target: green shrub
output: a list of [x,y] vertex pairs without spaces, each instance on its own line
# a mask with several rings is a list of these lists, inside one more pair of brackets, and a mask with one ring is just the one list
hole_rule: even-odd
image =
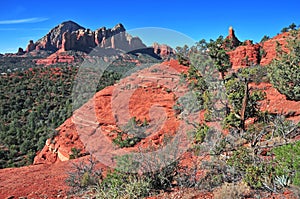
[[204,140],[207,133],[209,131],[209,127],[205,124],[200,124],[194,129],[196,130],[192,131],[193,141],[195,144],[201,144]]
[[287,48],[289,49],[289,52],[285,52],[279,48],[277,58],[273,60],[268,69],[270,81],[279,92],[285,95],[288,99],[293,100],[300,101],[300,66],[299,68],[300,62],[300,46],[299,31],[291,31],[289,36]]
[[75,159],[79,157],[80,157],[80,153],[82,149],[74,148],[75,147],[71,148],[71,154],[69,155],[69,159]]
[[227,164],[234,167],[238,170],[242,172],[246,172],[247,168],[253,163],[253,158],[250,154],[250,150],[245,147],[240,147],[238,150],[234,151],[232,156],[227,160]]
[[162,191],[169,191],[173,186],[172,184],[176,179],[179,184],[184,184],[182,177],[178,175],[179,167],[178,161],[173,162],[165,166],[145,172],[137,172],[139,171],[143,171],[141,165],[133,159],[132,155],[128,154],[128,155],[121,156],[116,159],[117,163],[117,167],[112,171],[109,172],[106,177],[99,185],[95,187],[96,197],[108,199],[115,198],[141,198],[156,194]]
[[147,177],[132,173],[126,173],[120,172],[116,169],[115,171],[108,173],[105,179],[95,188],[96,192],[96,197],[102,199],[123,198],[137,199],[142,198],[148,196],[150,191],[151,186],[150,181]]
[[258,157],[255,157],[253,153],[248,149],[244,147],[242,147],[233,153],[233,155],[227,160],[227,164],[234,167],[238,173],[242,176],[244,182],[248,184],[251,187],[256,189],[261,188],[263,187],[265,180],[269,178],[272,174],[272,170],[271,165],[260,161]]
[[120,133],[118,133],[117,138],[116,138],[112,140],[114,144],[120,147],[120,148],[129,147],[133,147],[136,143],[140,142],[141,138],[137,137],[130,137],[123,139],[123,135],[124,133],[122,132]]
[[277,147],[272,150],[275,156],[274,162],[275,166],[275,171],[277,176],[284,176],[282,175],[288,176],[291,178],[292,184],[297,185],[295,186],[300,186],[300,141],[299,141],[295,143]]
[[142,121],[138,119],[135,118],[137,117],[132,117],[128,122],[127,124],[121,127],[120,126],[121,132],[118,132],[117,136],[113,141],[114,144],[122,148],[127,147],[132,147],[142,140],[142,138],[146,137],[145,135],[145,131],[146,131],[149,125],[149,122],[145,119]]
[[265,174],[265,168],[264,168],[260,166],[249,165],[246,170],[246,173],[244,177],[244,181],[250,186],[256,189],[258,188],[262,188],[263,184],[263,178]]

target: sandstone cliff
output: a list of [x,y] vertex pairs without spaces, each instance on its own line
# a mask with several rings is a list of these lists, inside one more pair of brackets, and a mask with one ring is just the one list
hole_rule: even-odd
[[66,21],[49,31],[49,33],[35,43],[31,40],[30,40],[25,52],[30,52],[34,50],[43,50],[55,52],[59,50],[61,51],[59,52],[72,50],[75,51],[80,51],[88,53],[97,46],[101,48],[109,48],[122,50],[126,52],[137,49],[144,48],[146,47],[141,40],[137,37],[133,37],[127,33],[123,25],[122,24],[118,24],[110,30],[105,27],[103,27],[94,31],[85,28],[72,21]]
[[[288,34],[289,33],[282,33],[266,41],[261,43],[253,44],[251,40],[246,40],[242,45],[236,46],[235,47],[237,48],[227,53],[229,54],[233,69],[237,69],[241,67],[245,67],[247,66],[260,64],[261,65],[268,65],[276,56],[276,47],[278,42],[286,52],[287,48],[284,46],[288,43],[286,41]],[[233,44],[237,44],[238,43],[233,41],[238,41],[234,34],[234,31],[231,27],[229,30],[229,35],[227,36]]]

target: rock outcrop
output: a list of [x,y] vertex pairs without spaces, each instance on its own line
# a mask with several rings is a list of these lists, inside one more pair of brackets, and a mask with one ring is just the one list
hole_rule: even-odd
[[174,55],[177,52],[174,49],[169,46],[165,44],[161,44],[155,43],[152,45],[153,50],[154,48],[154,53],[164,58],[165,57]]
[[262,43],[261,42],[261,46],[263,50],[263,55],[260,64],[262,65],[266,65],[270,63],[276,56],[277,55],[276,50],[277,43],[279,43],[284,51],[288,51],[286,47],[285,46],[287,43],[288,32],[287,32],[280,34]]
[[31,52],[31,51],[35,50],[36,46],[33,41],[34,40],[30,40],[28,45],[27,46],[25,51],[27,52]]
[[57,63],[66,63],[70,64],[75,62],[77,63],[83,61],[84,57],[85,59],[86,54],[84,53],[77,52],[73,53],[69,53],[64,51],[58,51],[43,59],[38,59],[34,62],[38,65],[49,65]]
[[55,52],[56,51],[62,47],[62,37],[65,32],[71,32],[76,31],[81,29],[84,30],[85,28],[72,21],[67,21],[60,24],[54,28],[49,31],[49,33],[42,38],[38,40],[35,44],[37,50],[44,50],[51,51]]
[[[277,55],[276,50],[277,44],[281,44],[283,51],[288,51],[288,50],[285,46],[287,43],[288,32],[280,34],[264,42],[256,44],[253,44],[251,40],[246,40],[243,44],[238,46],[233,50],[228,52],[232,66],[233,69],[237,69],[243,67],[260,64],[261,65],[268,65]],[[238,39],[235,36],[234,31],[231,27],[229,30],[229,35],[226,37],[232,41],[232,45],[235,45],[239,43]]]
[[127,34],[125,29],[122,24],[118,24],[112,29],[107,29],[104,27],[97,30],[93,31],[86,29],[85,30],[81,29],[77,31],[70,32],[66,32],[63,34],[62,45],[62,50],[64,51],[73,50],[87,52],[87,53],[97,46],[101,48],[109,48],[122,50],[126,52],[131,51],[137,49],[142,49],[146,47],[141,40],[137,37],[132,37],[131,35]]
[[[184,95],[188,90],[188,88],[179,84],[181,72],[186,72],[189,68],[180,65],[174,60],[169,62],[153,66],[135,73],[128,77],[123,79],[118,83],[113,86],[108,87],[95,94],[93,98],[73,113],[73,116],[67,120],[57,129],[58,133],[54,138],[48,139],[43,149],[34,159],[34,164],[47,163],[51,163],[59,161],[64,161],[69,159],[73,148],[81,149],[81,153],[91,152],[96,156],[103,158],[107,165],[113,164],[111,160],[113,154],[121,155],[125,150],[116,148],[112,143],[112,140],[117,137],[119,127],[125,125],[131,118],[135,117],[143,122],[146,119],[150,124],[148,131],[149,135],[134,147],[146,148],[157,147],[161,144],[166,136],[174,135],[178,130],[181,120],[177,118],[173,108],[176,98]],[[129,149],[127,150],[133,150],[134,148]]]
[[233,47],[234,48],[240,45],[241,43],[235,35],[235,33],[233,27],[229,27],[229,32],[227,37],[226,38],[229,42],[230,47]]
[[250,41],[249,40],[245,42],[246,44],[247,45],[239,46],[234,50],[229,52],[228,52],[232,66],[233,69],[237,69],[241,67],[243,67],[260,64],[260,50],[261,46],[258,44],[254,44]]
[[25,53],[23,49],[24,48],[19,48],[16,54],[17,55],[24,55]]
[[85,152],[84,146],[80,140],[77,132],[76,131],[76,127],[73,122],[69,119],[68,119],[56,130],[60,133],[58,135],[52,138],[47,139],[47,140],[44,147],[37,155],[34,159],[34,164],[54,163],[55,162],[60,161],[64,161],[69,160],[71,155],[72,155],[72,149],[78,151],[78,157],[85,155],[86,155],[86,150]]

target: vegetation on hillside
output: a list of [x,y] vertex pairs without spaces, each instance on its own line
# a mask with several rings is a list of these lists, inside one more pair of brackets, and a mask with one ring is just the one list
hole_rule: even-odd
[[[226,54],[225,41],[220,37],[215,41],[212,40],[208,43],[202,40],[195,47],[180,49],[178,57],[180,62],[190,64],[189,74],[184,76],[189,84],[199,84],[196,88],[207,88],[205,90],[197,91],[202,105],[205,111],[205,118],[207,122],[219,122],[223,125],[223,129],[229,133],[227,136],[223,135],[216,138],[214,148],[210,150],[210,154],[214,154],[213,160],[208,163],[211,166],[207,167],[214,176],[213,179],[219,179],[216,185],[220,186],[225,183],[239,183],[243,181],[253,190],[264,191],[278,193],[291,186],[299,186],[299,177],[300,171],[298,167],[299,162],[296,157],[299,150],[299,145],[300,141],[294,139],[300,132],[299,125],[287,120],[282,115],[273,115],[266,112],[261,112],[259,108],[259,102],[265,98],[264,90],[255,90],[249,86],[252,83],[259,83],[263,82],[270,83],[289,99],[299,101],[300,70],[299,55],[300,49],[299,30],[295,30],[295,26],[291,26],[288,39],[287,38],[289,52],[285,52],[278,47],[278,56],[269,66],[263,67],[258,65],[254,65],[235,71],[230,70],[229,58]],[[203,148],[211,135],[209,132],[219,132],[211,126],[209,130],[203,131],[203,124],[200,124],[197,139],[202,142],[195,141],[196,145],[192,148],[203,153]],[[216,77],[213,80],[210,76],[212,68],[220,73],[221,78]],[[204,65],[194,60],[195,55],[191,56],[194,53],[206,60]],[[221,165],[224,165],[221,172],[213,171]],[[252,123],[246,125],[246,121],[252,117]],[[226,176],[219,176],[225,171]],[[194,50],[200,46],[201,50]],[[284,158],[284,154],[290,155]],[[196,87],[192,85],[191,89]],[[260,154],[264,154],[265,158]]]
[[[73,111],[88,100],[84,92],[81,92],[82,96],[80,101],[73,102],[74,80],[77,74],[79,68],[75,66],[67,66],[67,64],[58,64],[46,67],[37,66],[33,64],[31,57],[25,58],[11,57],[0,60],[0,69],[6,73],[0,75],[0,103],[1,107],[0,112],[0,168],[11,167],[16,167],[31,164],[37,151],[44,147],[46,139],[56,135],[56,128],[62,124],[65,120],[71,116]],[[127,71],[133,72],[132,69],[135,68],[135,63],[120,58],[111,63],[102,74],[98,82],[95,82],[96,87],[95,92],[113,84],[122,77],[131,74]],[[147,56],[139,55],[138,58],[143,63],[150,62],[159,62]]]
[[[279,59],[273,61],[270,65],[265,67],[254,65],[233,72],[223,44],[223,37],[219,37],[216,41],[211,40],[208,44],[204,39],[191,47],[186,46],[177,48],[177,57],[180,63],[189,67],[188,73],[182,74],[182,79],[188,86],[196,102],[188,103],[183,98],[179,98],[174,108],[176,114],[190,113],[194,111],[205,110],[205,122],[200,124],[193,124],[194,128],[189,134],[192,140],[192,144],[188,151],[197,157],[209,155],[211,160],[198,162],[192,162],[190,167],[182,167],[180,158],[167,166],[150,172],[142,173],[144,167],[136,162],[128,155],[117,159],[117,167],[108,174],[105,179],[103,175],[88,185],[84,183],[84,189],[88,190],[92,187],[94,195],[98,198],[138,198],[150,196],[163,192],[167,192],[175,188],[185,190],[187,189],[213,191],[215,198],[224,198],[224,194],[233,198],[258,197],[264,197],[269,193],[282,193],[291,187],[295,190],[299,189],[300,162],[298,157],[300,142],[294,139],[300,132],[300,125],[288,120],[283,116],[260,111],[260,103],[265,97],[264,91],[251,88],[250,83],[271,83],[283,94],[292,94],[289,99],[297,100],[297,84],[299,73],[298,50],[299,40],[295,39],[289,43],[292,54],[282,53]],[[87,182],[86,179],[94,179],[92,171],[88,176],[82,175],[77,178],[77,182]],[[210,126],[208,122],[218,122],[223,125],[221,130]],[[118,139],[113,141],[122,148],[125,140]],[[205,176],[197,178],[198,173],[206,169]],[[148,159],[149,165],[158,162]],[[285,76],[281,77],[278,71],[285,72]],[[83,186],[77,183],[74,188]],[[82,169],[78,169],[76,173],[81,173]],[[284,86],[282,92],[279,85]],[[70,177],[75,176],[74,172]],[[223,134],[226,130],[227,135]]]
[[[72,91],[73,80],[77,72],[77,67],[65,67],[53,68],[48,67],[44,68],[34,68],[21,72],[16,72],[0,78],[0,102],[2,109],[0,109],[0,143],[2,146],[0,153],[0,168],[31,164],[36,152],[44,147],[46,139],[56,135],[56,128],[72,115],[73,110],[71,93]],[[112,84],[122,76],[112,72],[105,72],[102,77],[97,89],[102,89],[107,86]]]
[[272,61],[269,68],[269,75],[271,83],[277,88],[280,93],[284,94],[287,98],[291,100],[295,100],[300,101],[300,39],[299,34],[300,34],[299,30],[292,29],[289,33],[287,40],[287,46],[288,52],[284,51],[278,43],[277,54],[277,58]]

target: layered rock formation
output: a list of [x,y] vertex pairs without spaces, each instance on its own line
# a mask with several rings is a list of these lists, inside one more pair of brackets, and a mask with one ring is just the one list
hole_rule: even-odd
[[72,50],[76,51],[80,51],[88,53],[97,46],[101,48],[109,48],[122,50],[126,52],[137,49],[145,48],[146,47],[141,40],[137,37],[132,37],[131,35],[127,34],[125,29],[122,24],[117,24],[113,29],[107,29],[103,27],[95,31],[90,30],[83,27],[72,21],[67,21],[59,25],[54,28],[46,35],[35,43],[31,39],[26,49],[26,52],[30,52],[34,50],[43,50],[55,52],[59,50],[61,51],[59,52]]
[[260,50],[261,46],[258,44],[254,44],[250,41],[245,41],[246,45],[240,46],[238,46],[235,50],[228,52],[232,66],[233,69],[238,69],[238,68],[247,66],[260,64]]
[[179,84],[181,72],[186,72],[189,68],[179,65],[176,60],[150,67],[121,80],[121,81],[113,86],[108,87],[100,91],[90,100],[79,109],[75,111],[72,117],[65,121],[58,129],[58,135],[51,139],[48,139],[42,151],[34,159],[34,164],[47,163],[69,160],[73,148],[81,149],[81,153],[91,152],[95,155],[102,158],[108,165],[112,164],[111,159],[112,154],[120,154],[125,152],[125,149],[117,149],[112,143],[112,139],[116,138],[119,126],[125,125],[133,116],[142,121],[145,119],[150,122],[148,131],[149,135],[134,147],[146,148],[151,147],[157,147],[164,142],[165,136],[174,135],[178,129],[182,121],[176,117],[173,107],[177,98],[188,92],[188,88]]
[[288,33],[286,33],[280,34],[262,43],[254,44],[250,40],[246,40],[243,44],[244,45],[240,45],[239,41],[235,36],[234,31],[231,27],[229,30],[229,34],[227,37],[231,41],[233,46],[239,44],[235,49],[229,52],[228,52],[232,66],[233,69],[237,69],[241,67],[244,67],[258,64],[263,65],[263,66],[268,64],[275,58],[277,54],[276,51],[277,43],[281,45],[283,50],[287,52],[287,48],[284,46],[287,44],[286,40],[288,36]]
[[66,32],[71,32],[75,31],[80,30],[80,29],[85,30],[85,28],[72,21],[67,21],[60,24],[52,29],[42,38],[38,40],[35,44],[36,49],[39,50],[56,51],[62,47],[63,34]]
[[276,52],[277,43],[279,43],[284,51],[288,51],[286,47],[285,47],[287,43],[288,32],[287,32],[280,34],[262,43],[261,42],[261,47],[263,50],[263,55],[260,64],[262,65],[266,65],[270,63],[276,56],[277,53]]
[[86,56],[86,54],[81,52],[70,53],[66,51],[58,51],[43,59],[38,59],[34,62],[38,65],[49,65],[57,63],[66,63],[70,64],[75,62],[79,62],[83,61],[83,60]]
[[155,43],[152,45],[153,50],[154,48],[154,53],[161,56],[161,57],[165,57],[170,56],[175,54],[177,52],[174,49],[169,46],[165,44],[161,44]]

